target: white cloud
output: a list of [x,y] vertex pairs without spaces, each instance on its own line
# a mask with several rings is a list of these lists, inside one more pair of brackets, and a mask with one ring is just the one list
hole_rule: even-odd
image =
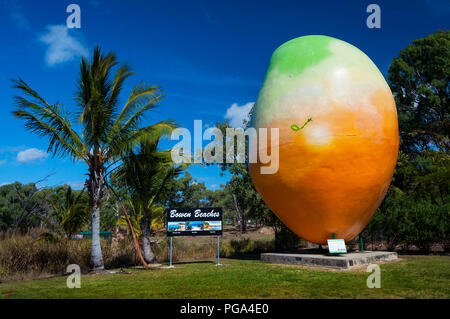
[[49,66],[53,66],[59,63],[70,61],[77,57],[84,56],[88,56],[88,49],[82,45],[80,41],[76,37],[69,35],[69,29],[64,25],[50,25],[46,27],[47,32],[41,36],[40,36],[39,40],[43,43],[48,45],[45,57],[46,62]]
[[23,163],[30,162],[48,157],[47,153],[41,150],[35,148],[31,148],[23,151],[20,151],[17,155],[17,161]]
[[233,127],[237,128],[239,127],[243,127],[243,121],[245,120],[249,120],[249,113],[254,104],[254,102],[249,102],[244,105],[240,106],[236,103],[234,103],[228,108],[226,112],[225,117],[228,121],[230,126]]
[[8,182],[2,182],[1,184],[0,182],[0,186],[4,186],[12,183]]

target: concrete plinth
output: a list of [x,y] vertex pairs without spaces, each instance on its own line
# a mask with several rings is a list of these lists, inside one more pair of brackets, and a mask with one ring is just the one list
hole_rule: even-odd
[[390,261],[398,259],[397,253],[395,252],[376,251],[354,252],[350,252],[346,254],[332,255],[326,253],[308,250],[303,251],[276,253],[265,253],[261,254],[261,261],[271,262],[277,264],[285,264],[294,265],[311,266],[344,270],[373,263]]

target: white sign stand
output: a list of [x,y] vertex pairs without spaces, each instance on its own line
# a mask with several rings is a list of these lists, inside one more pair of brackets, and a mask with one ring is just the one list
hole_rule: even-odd
[[170,266],[169,264],[168,268],[174,268],[174,266],[172,264],[172,238],[174,237],[170,237]]
[[217,264],[214,266],[220,266],[223,264],[220,264],[220,237],[218,234],[217,239]]

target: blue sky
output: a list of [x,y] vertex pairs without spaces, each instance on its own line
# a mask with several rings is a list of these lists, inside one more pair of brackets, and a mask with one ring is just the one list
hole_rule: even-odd
[[[15,93],[7,79],[21,77],[51,103],[62,102],[67,109],[72,109],[80,56],[89,54],[98,43],[105,51],[113,50],[121,61],[126,62],[137,72],[124,89],[124,98],[133,85],[141,81],[160,85],[166,94],[159,109],[151,114],[151,121],[173,119],[181,126],[192,130],[194,119],[200,119],[206,127],[223,120],[228,113],[228,120],[236,122],[244,116],[249,104],[255,101],[272,52],[281,44],[295,37],[312,34],[321,34],[335,37],[353,44],[366,53],[386,76],[390,62],[406,45],[439,29],[449,29],[450,0],[394,1],[266,1],[112,1],[100,0],[42,1],[0,0],[0,35],[1,43],[0,66],[0,184],[18,181],[25,183],[35,181],[52,174],[43,184],[54,185],[68,183],[76,187],[82,186],[87,168],[81,163],[74,163],[67,159],[53,158],[46,153],[47,141],[25,131],[22,121],[14,119],[10,112],[14,109],[13,98]],[[212,189],[226,182],[228,175],[220,176],[220,168],[196,166],[189,169],[191,174]],[[66,29],[65,24],[67,16],[66,8],[71,2],[81,6],[81,29]],[[368,29],[366,8],[371,2],[381,6],[381,29]],[[163,146],[169,148],[174,142],[166,141]]]

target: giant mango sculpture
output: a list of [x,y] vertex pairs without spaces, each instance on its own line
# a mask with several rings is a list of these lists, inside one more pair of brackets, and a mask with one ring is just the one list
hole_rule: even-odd
[[348,43],[331,37],[314,35],[297,38],[283,44],[272,55],[266,76],[253,111],[251,124],[255,128],[279,128],[279,141],[270,141],[279,145],[279,170],[273,174],[262,174],[260,168],[265,165],[259,162],[249,164],[250,173],[255,187],[272,211],[295,233],[306,240],[323,245],[333,234],[348,241],[360,233],[370,220],[383,199],[391,181],[398,154],[398,125],[396,107],[390,88],[374,63],[361,51]]

